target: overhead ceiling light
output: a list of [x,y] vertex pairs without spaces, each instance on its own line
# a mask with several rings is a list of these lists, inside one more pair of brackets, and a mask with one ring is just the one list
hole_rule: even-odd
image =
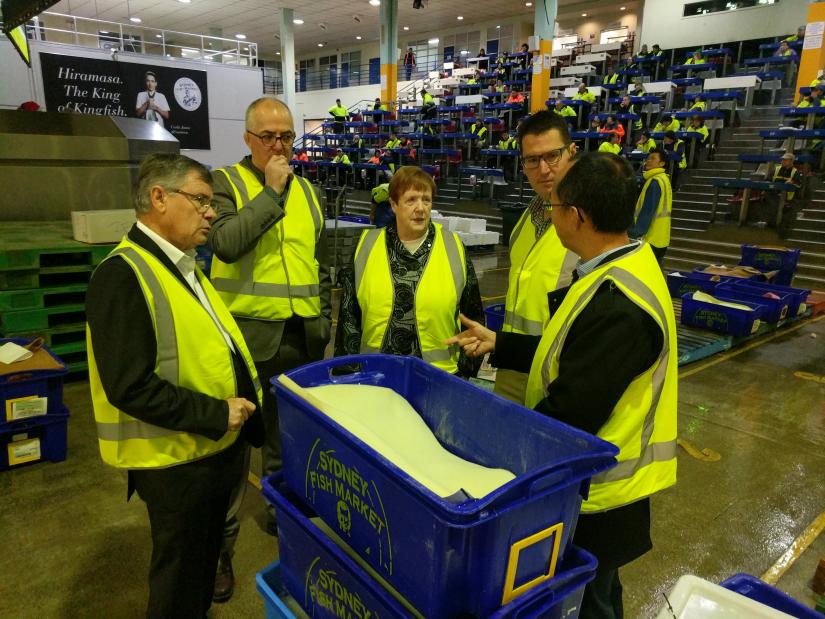
[[432,38],[428,40],[428,44],[433,45],[435,45],[439,43],[439,39],[437,38]]
[[298,25],[302,25],[304,24],[304,20],[299,18],[295,18],[294,20],[293,18],[293,24]]
[[319,47],[323,47],[324,45],[324,43],[318,43],[317,46]]
[[103,35],[109,34],[109,32],[104,30],[100,30],[99,33],[100,34],[105,34]]
[[403,26],[403,30],[405,31],[409,31],[409,26]]
[[138,24],[142,22],[142,19],[138,17],[134,16],[132,17],[130,17],[130,21],[134,23],[138,23]]
[[462,20],[464,19],[463,16],[459,15],[458,17],[457,15],[457,20]]
[[469,51],[467,50],[461,50],[460,53],[462,55],[468,55],[469,53]]
[[620,8],[621,12],[622,11],[626,10],[626,8],[627,7],[623,6],[621,7]]
[[162,34],[156,34],[155,37],[158,38],[162,38]]
[[582,13],[581,16],[583,17],[587,17],[587,13]]
[[245,34],[236,34],[235,37],[236,38],[240,40],[244,40],[247,38]]
[[181,3],[187,4],[191,3],[191,0],[177,0]]
[[502,26],[498,25],[497,24],[496,29],[500,29],[501,27]]
[[243,50],[244,51],[249,51],[249,48],[248,47],[244,47]]
[[530,7],[534,4],[531,2],[525,2],[525,6],[528,7]]
[[356,37],[357,40],[362,40],[362,36],[358,35]]
[[277,50],[276,55],[281,55],[281,53],[282,52],[278,51]]
[[380,0],[369,0],[369,4],[373,6],[380,6],[381,3]]

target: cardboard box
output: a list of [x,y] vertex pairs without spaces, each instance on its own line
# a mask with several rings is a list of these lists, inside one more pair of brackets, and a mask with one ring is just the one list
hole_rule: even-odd
[[78,241],[91,244],[100,243],[118,243],[136,221],[136,215],[134,209],[118,209],[114,210],[72,211],[72,218],[73,238]]

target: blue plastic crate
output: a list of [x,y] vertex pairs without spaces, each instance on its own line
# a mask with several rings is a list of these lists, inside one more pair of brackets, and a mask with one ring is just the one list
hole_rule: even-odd
[[[263,480],[263,494],[276,508],[279,532],[280,583],[270,583],[285,589],[309,616],[321,619],[332,619],[343,616],[366,616],[405,619],[414,615],[414,611],[402,602],[348,555],[347,551],[330,538],[310,520],[314,514],[299,502],[296,496],[287,490],[280,473]],[[573,618],[577,616],[585,584],[594,578],[597,562],[593,556],[583,550],[573,547],[560,565],[554,578],[490,614],[490,618],[499,619],[517,617],[524,619],[531,617],[550,619]]]
[[[6,408],[6,401],[33,396],[48,398],[47,407],[47,414],[59,414],[64,411],[63,396],[63,379],[68,370],[64,363],[63,369],[51,370],[33,370],[7,374],[0,376],[0,431],[11,423],[15,423],[19,420],[7,419]],[[29,344],[31,340],[23,339],[0,339],[0,346],[10,341],[22,346]],[[56,360],[62,363],[46,346],[42,347]]]
[[672,298],[677,298],[681,297],[685,294],[700,291],[712,294],[718,284],[728,282],[731,278],[699,272],[681,271],[675,271],[667,274],[666,280],[669,291]]
[[777,610],[800,619],[822,619],[823,615],[801,603],[759,579],[750,575],[741,573],[735,575],[720,583],[722,587]]
[[724,301],[755,303],[764,307],[763,320],[767,323],[776,323],[789,317],[789,308],[793,300],[791,294],[776,294],[781,298],[777,299],[765,298],[765,292],[756,289],[723,284],[718,286],[714,296],[719,299]]
[[762,294],[765,292],[772,292],[778,295],[790,294],[791,300],[789,304],[788,313],[790,317],[796,316],[805,312],[805,305],[807,298],[811,293],[811,289],[803,289],[790,287],[764,282],[758,282],[750,280],[734,280],[730,282],[732,286],[743,289],[754,290]]
[[494,331],[499,331],[503,328],[505,312],[505,305],[502,303],[491,305],[485,308],[486,327]]
[[277,560],[260,571],[256,574],[256,588],[264,601],[265,619],[296,619],[296,615],[290,610],[282,598],[288,594],[281,580],[282,575],[280,562]]
[[754,308],[754,311],[741,310],[695,300],[691,297],[693,293],[682,295],[681,318],[682,324],[712,330],[736,337],[751,335],[757,330],[764,314],[764,306],[744,301],[735,302]]
[[339,215],[338,217],[339,221],[344,221],[361,224],[370,225],[370,221],[369,216],[363,215]]
[[[591,477],[615,465],[616,446],[518,405],[435,368],[417,358],[382,355],[357,355],[309,364],[286,373],[302,387],[339,383],[359,383],[389,387],[406,399],[421,416],[442,444],[454,454],[486,466],[511,470],[517,477],[486,497],[455,502],[438,497],[308,403],[275,382],[286,484],[403,596],[428,619],[453,616],[461,611],[485,617],[512,599],[552,577],[555,560],[564,557],[577,521],[581,499],[587,496]],[[333,375],[334,369],[360,364],[359,372],[342,376]]]
[[64,407],[62,412],[38,417],[34,417],[8,425],[0,430],[0,471],[16,466],[46,460],[53,462],[59,462],[66,459],[67,449],[67,426],[69,415],[68,410]]
[[741,265],[752,266],[764,271],[769,271],[776,270],[793,273],[795,270],[801,251],[797,249],[769,247],[762,247],[758,245],[748,244],[741,245]]

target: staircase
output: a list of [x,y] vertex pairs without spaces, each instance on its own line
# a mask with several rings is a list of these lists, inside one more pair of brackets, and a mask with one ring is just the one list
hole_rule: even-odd
[[755,106],[748,117],[742,120],[740,126],[724,130],[713,161],[705,161],[689,172],[682,181],[680,190],[674,193],[671,244],[665,259],[665,270],[691,270],[695,267],[712,263],[732,265],[739,263],[740,245],[746,243],[789,246],[803,250],[793,285],[825,290],[825,186],[815,177],[811,177],[810,199],[803,201],[786,216],[780,230],[747,226],[739,227],[734,219],[739,207],[729,205],[725,200],[730,196],[723,192],[720,196],[715,222],[710,223],[714,189],[711,185],[712,179],[735,177],[739,166],[737,155],[741,153],[759,153],[761,142],[758,131],[776,128],[780,123],[778,108],[790,105],[793,92],[790,88],[780,91],[777,106]]

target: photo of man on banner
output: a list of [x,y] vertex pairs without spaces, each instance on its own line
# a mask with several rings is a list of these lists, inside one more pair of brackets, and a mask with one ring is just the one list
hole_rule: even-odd
[[138,93],[136,104],[136,116],[143,119],[155,121],[164,127],[164,121],[169,119],[170,108],[165,95],[157,91],[157,82],[155,73],[151,71],[147,71],[144,76],[146,90]]

